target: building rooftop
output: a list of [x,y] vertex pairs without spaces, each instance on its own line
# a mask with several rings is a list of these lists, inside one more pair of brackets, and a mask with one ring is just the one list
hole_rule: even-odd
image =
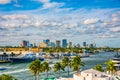
[[82,73],[92,73],[99,74],[97,73],[102,74],[104,73],[101,72],[93,69],[90,69],[82,71]]

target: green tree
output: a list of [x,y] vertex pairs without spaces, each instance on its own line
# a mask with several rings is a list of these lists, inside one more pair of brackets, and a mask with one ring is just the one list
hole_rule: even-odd
[[111,59],[107,62],[104,63],[107,65],[106,70],[107,71],[113,75],[117,70],[115,66],[114,67],[115,63],[114,62],[113,63]]
[[29,66],[30,71],[34,74],[35,78],[35,80],[39,79],[40,73],[41,71],[42,73],[42,65],[40,60],[36,60],[32,62]]
[[17,79],[10,75],[4,74],[3,73],[0,77],[0,80],[17,80]]
[[8,53],[4,52],[3,55],[2,55],[4,59],[2,60],[7,60],[8,55],[6,54]]
[[10,53],[12,54],[10,54],[12,58],[16,55],[12,52]]
[[84,64],[81,60],[80,56],[76,56],[71,62],[70,67],[73,68],[74,71],[77,71],[78,74],[80,71],[80,66],[84,66]]
[[51,69],[51,67],[50,67],[48,62],[43,62],[42,65],[42,70],[46,72],[46,76],[48,77],[48,71],[52,70]]
[[104,71],[102,66],[103,65],[100,64],[96,65],[93,69],[103,72],[101,71]]
[[69,77],[69,72],[70,62],[71,62],[68,57],[64,57],[62,60],[62,64],[64,68],[67,67],[68,69],[68,75]]
[[57,72],[58,70],[59,73],[59,77],[60,75],[60,70],[64,70],[64,69],[61,63],[60,62],[56,62],[54,65],[54,71]]

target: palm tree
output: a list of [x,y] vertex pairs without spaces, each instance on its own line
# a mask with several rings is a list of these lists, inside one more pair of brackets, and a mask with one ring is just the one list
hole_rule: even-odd
[[15,55],[12,51],[11,54],[12,59]]
[[77,71],[78,74],[80,71],[80,66],[84,66],[84,64],[81,60],[80,56],[76,56],[71,62],[70,67],[73,68],[74,71]]
[[113,62],[111,61],[113,60],[109,60],[109,61],[104,63],[107,65],[106,70],[107,71],[113,75],[117,70],[115,66],[114,67],[115,63]]
[[60,70],[64,70],[64,69],[61,63],[60,62],[56,62],[54,66],[54,71],[57,72],[58,70],[59,73],[59,77],[60,75]]
[[[36,60],[32,62],[29,67],[30,71],[34,74],[35,78],[35,80],[39,79],[40,72],[42,72],[42,65],[40,60]],[[37,77],[38,77],[38,78],[37,79]]]
[[46,76],[48,77],[48,71],[52,70],[51,69],[51,67],[50,67],[48,62],[43,62],[42,65],[42,70],[46,72]]
[[71,62],[68,57],[64,57],[62,60],[62,64],[64,68],[67,67],[68,69],[68,75],[69,77],[69,72],[70,62]]
[[17,80],[17,79],[10,75],[5,74],[1,74],[3,75],[0,75],[0,80]]
[[93,69],[103,72],[101,71],[105,71],[102,69],[102,65],[100,64],[96,65]]
[[3,57],[4,59],[2,60],[6,60],[8,56],[6,53],[6,52],[3,53]]

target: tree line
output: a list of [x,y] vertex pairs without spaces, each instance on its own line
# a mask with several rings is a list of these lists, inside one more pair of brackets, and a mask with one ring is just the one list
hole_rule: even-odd
[[[49,75],[48,72],[53,69],[55,71],[53,72],[58,72],[58,73],[60,77],[60,73],[61,69],[63,71],[65,71],[65,68],[67,68],[68,77],[69,75],[70,67],[73,71],[77,71],[75,72],[80,73],[80,67],[85,65],[84,61],[83,63],[82,61],[80,57],[81,56],[75,56],[77,57],[73,58],[73,60],[71,60],[67,57],[64,57],[61,62],[56,62],[53,67],[50,67],[49,63],[47,62],[43,62],[43,64],[40,60],[36,60],[30,63],[29,68],[30,72],[35,76],[34,80],[39,80],[40,78],[40,74],[44,72],[46,72],[46,76],[48,79]],[[106,66],[106,69],[104,70],[101,64],[96,65],[93,69],[103,72],[104,71],[108,71],[109,74],[114,75],[117,70],[115,66],[113,65],[116,64],[111,61],[113,60],[108,60],[110,61],[105,62]],[[18,80],[12,76],[4,74],[0,76],[0,80]]]

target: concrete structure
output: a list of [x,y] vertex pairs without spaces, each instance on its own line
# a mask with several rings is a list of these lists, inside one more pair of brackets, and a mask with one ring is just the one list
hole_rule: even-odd
[[85,49],[87,45],[86,42],[83,42],[83,46]]
[[56,40],[56,47],[61,47],[60,44],[60,40]]
[[39,47],[44,48],[48,47],[46,46],[48,45],[44,42],[41,42],[39,45]]
[[23,40],[21,44],[21,47],[29,47],[29,41]]
[[69,46],[71,49],[72,45],[72,42],[69,42],[68,44],[68,48]]
[[62,42],[62,47],[65,48],[67,47],[67,39],[63,39]]
[[54,48],[55,47],[55,43],[54,42],[50,42],[50,47]]
[[74,80],[115,80],[114,77],[112,77],[109,75],[99,71],[92,69],[87,69],[89,70],[82,71],[81,74],[79,73],[74,74],[73,76]]
[[44,42],[48,45],[50,42],[50,40],[48,39],[42,41]]

